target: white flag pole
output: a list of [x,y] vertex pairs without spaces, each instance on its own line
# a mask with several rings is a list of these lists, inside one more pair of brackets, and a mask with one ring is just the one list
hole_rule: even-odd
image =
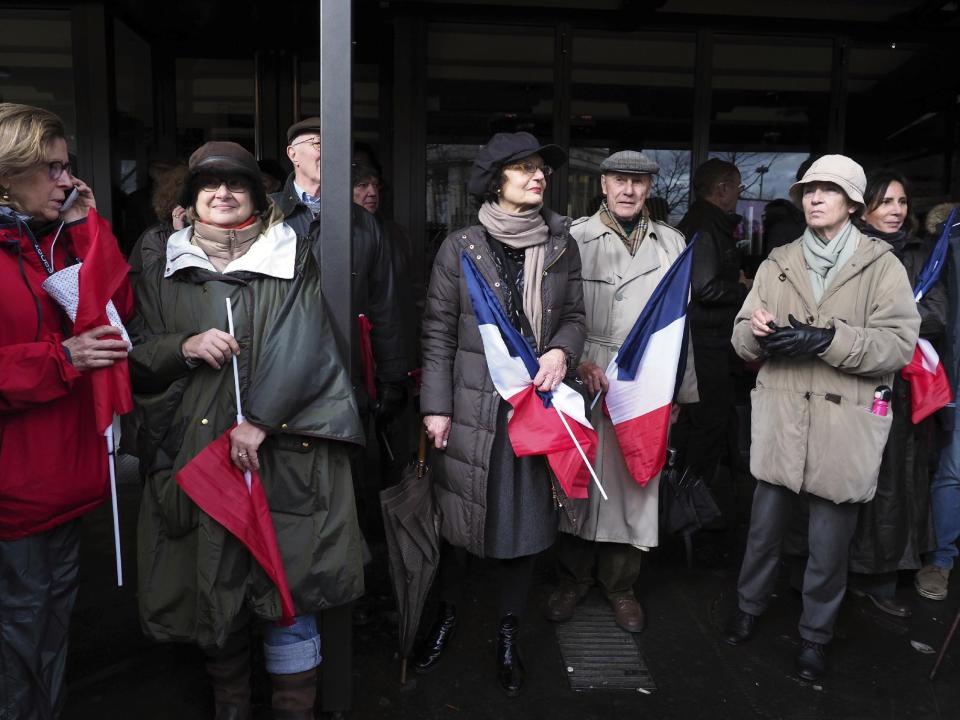
[[104,434],[107,446],[110,488],[111,495],[116,564],[117,583],[118,587],[123,587],[122,561],[120,539],[118,508],[118,502],[116,484],[115,452],[114,447],[113,429],[112,424],[107,427]]
[[553,406],[561,420],[589,471],[594,482],[604,500],[609,499],[603,488],[599,479],[589,461],[583,449],[569,425],[562,411],[554,404]]
[[[237,409],[236,420],[238,425],[245,421],[244,417],[242,413],[238,365],[236,355],[232,355],[232,365]],[[228,325],[229,335],[234,336],[234,327],[231,297],[226,297],[226,302]],[[244,471],[244,478],[248,492],[252,492],[252,478],[250,470]]]

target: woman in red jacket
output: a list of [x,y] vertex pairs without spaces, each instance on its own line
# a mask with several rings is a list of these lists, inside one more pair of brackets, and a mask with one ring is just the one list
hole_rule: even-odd
[[[51,112],[24,105],[0,102],[0,286],[4,290],[0,308],[0,638],[0,715],[19,718],[56,717],[61,708],[69,620],[78,587],[80,516],[100,503],[107,493],[106,448],[96,427],[89,370],[109,366],[126,357],[126,342],[107,338],[117,331],[106,325],[72,337],[69,318],[41,286],[48,275],[82,258],[92,236],[88,225],[105,222],[95,214],[95,198],[90,188],[71,174],[63,122]],[[130,290],[125,287],[113,298],[122,316],[130,315]],[[78,195],[68,210],[63,204],[75,187]]]

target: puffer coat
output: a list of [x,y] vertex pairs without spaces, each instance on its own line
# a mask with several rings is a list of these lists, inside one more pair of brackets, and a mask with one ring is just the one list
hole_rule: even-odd
[[[501,303],[506,308],[508,290],[500,278],[485,228],[479,224],[451,233],[442,244],[435,259],[425,309],[422,340],[423,370],[420,404],[421,414],[453,416],[446,452],[437,454],[434,464],[436,495],[442,512],[442,535],[451,543],[483,557],[488,473],[501,400],[489,375],[478,326],[461,272],[461,253],[467,252]],[[569,234],[569,219],[544,208],[542,213],[550,231],[542,287],[543,318],[537,353],[558,347],[568,355],[568,371],[575,369],[583,348],[585,332],[581,264],[576,244]]]
[[[855,228],[849,241],[858,243],[857,248],[817,303],[814,299],[800,240],[776,249],[760,267],[751,290],[735,321],[732,342],[737,354],[746,361],[765,360],[752,393],[751,472],[757,479],[837,502],[867,502],[874,496],[881,459],[893,417],[870,413],[875,387],[892,385],[894,373],[910,362],[921,324],[906,272],[887,243],[863,235]],[[819,357],[766,357],[750,326],[750,316],[760,307],[774,314],[776,325],[788,325],[789,313],[805,323],[836,329],[832,343]]]
[[137,317],[131,328],[134,344],[130,364],[138,416],[139,454],[145,480],[138,527],[139,603],[143,630],[156,640],[192,641],[204,647],[221,646],[238,620],[248,613],[272,620],[280,616],[278,592],[244,547],[191,501],[175,482],[179,470],[234,423],[237,409],[230,363],[217,371],[205,364],[190,366],[180,350],[186,338],[214,327],[227,330],[225,298],[231,298],[237,339],[241,349],[238,361],[244,416],[269,433],[259,449],[260,472],[296,612],[300,615],[347,603],[363,593],[361,548],[348,455],[350,444],[362,443],[363,435],[348,373],[341,362],[320,290],[319,270],[307,243],[280,222],[265,232],[220,274],[190,240],[190,227],[173,234],[167,243],[166,261],[146,268],[137,288]]

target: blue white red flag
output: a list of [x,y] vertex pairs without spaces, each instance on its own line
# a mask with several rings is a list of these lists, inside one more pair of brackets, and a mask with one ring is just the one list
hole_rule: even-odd
[[686,312],[689,296],[694,238],[674,262],[657,286],[617,354],[606,370],[609,387],[605,397],[607,412],[614,426],[623,456],[630,473],[637,483],[644,487],[665,465],[671,406],[686,362]]
[[[477,320],[490,376],[497,391],[514,409],[507,429],[516,456],[545,455],[564,492],[571,498],[586,498],[592,472],[586,463],[595,457],[597,442],[596,434],[586,417],[582,396],[563,383],[553,392],[540,393],[532,383],[540,365],[529,342],[513,327],[497,298],[469,256],[465,253],[461,257],[462,268],[472,306]],[[577,449],[574,436],[585,454],[584,458]]]
[[[917,343],[911,362],[901,370],[901,376],[911,384],[911,419],[914,424],[918,424],[924,419],[952,401],[953,395],[951,386],[937,352],[927,340],[920,338]],[[914,288],[915,300],[919,303],[925,295],[936,285],[945,266],[950,240],[957,235],[960,224],[956,223],[957,211],[953,209],[947,219],[940,236],[925,264],[918,274]]]

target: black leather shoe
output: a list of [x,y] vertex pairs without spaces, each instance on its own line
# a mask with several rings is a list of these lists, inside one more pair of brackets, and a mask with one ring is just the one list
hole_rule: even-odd
[[724,632],[724,638],[727,643],[733,646],[737,646],[750,639],[753,635],[758,616],[753,615],[738,609],[736,609],[728,622]]
[[454,633],[457,623],[456,608],[453,604],[441,602],[438,609],[438,615],[414,660],[414,670],[421,674],[429,672],[435,668],[440,661],[443,652]]
[[519,653],[517,642],[519,634],[519,620],[514,616],[509,614],[501,619],[498,634],[497,663],[497,678],[502,689],[508,697],[515,697],[520,694],[525,677],[524,668]]
[[811,641],[803,640],[795,662],[798,675],[802,678],[809,681],[814,681],[820,678],[824,674],[826,669],[825,654],[825,645],[817,643]]
[[858,597],[863,597],[869,600],[876,608],[885,613],[892,616],[902,618],[908,618],[912,617],[912,611],[908,606],[897,603],[895,599],[891,598],[886,598],[867,591],[855,588],[851,588],[851,594]]
[[566,622],[573,617],[577,605],[584,597],[575,586],[567,584],[561,584],[548,597],[545,608],[545,615],[549,621],[560,623]]

